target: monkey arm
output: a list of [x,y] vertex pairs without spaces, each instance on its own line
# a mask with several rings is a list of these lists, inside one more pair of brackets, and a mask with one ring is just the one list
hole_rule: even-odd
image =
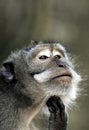
[[65,112],[65,107],[60,98],[56,96],[51,96],[53,97],[49,98],[48,102],[47,100],[47,105],[50,112],[49,125],[49,130],[66,130],[67,128],[67,114]]

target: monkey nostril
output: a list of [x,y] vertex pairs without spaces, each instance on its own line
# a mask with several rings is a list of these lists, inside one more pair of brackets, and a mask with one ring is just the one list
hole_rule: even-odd
[[59,63],[58,66],[62,68],[66,68],[67,66],[67,64],[63,62],[61,63]]
[[61,64],[60,63],[59,67],[64,68],[66,66]]

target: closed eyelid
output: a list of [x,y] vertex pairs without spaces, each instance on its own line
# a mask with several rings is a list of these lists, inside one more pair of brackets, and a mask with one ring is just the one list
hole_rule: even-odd
[[51,53],[49,49],[45,49],[47,50],[43,50],[38,53],[38,57],[44,55],[48,57],[52,56],[51,55]]
[[53,56],[57,55],[64,56],[64,55],[61,51],[55,50],[53,52]]

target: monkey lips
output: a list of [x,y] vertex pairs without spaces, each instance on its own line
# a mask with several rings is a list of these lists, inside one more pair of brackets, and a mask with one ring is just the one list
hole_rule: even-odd
[[52,78],[51,81],[56,82],[62,82],[65,83],[63,82],[70,83],[72,79],[72,74],[69,72],[65,72],[67,73],[62,73]]

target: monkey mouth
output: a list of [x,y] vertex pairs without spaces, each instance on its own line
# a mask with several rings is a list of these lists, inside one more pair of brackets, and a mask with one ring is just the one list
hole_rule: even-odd
[[60,82],[60,80],[64,81],[68,81],[68,80],[72,79],[72,74],[70,73],[63,73],[61,74],[56,76],[51,79],[54,80],[59,80]]
[[59,75],[51,79],[53,79],[63,77],[68,77],[72,78],[72,75],[70,74],[62,74],[60,75]]

